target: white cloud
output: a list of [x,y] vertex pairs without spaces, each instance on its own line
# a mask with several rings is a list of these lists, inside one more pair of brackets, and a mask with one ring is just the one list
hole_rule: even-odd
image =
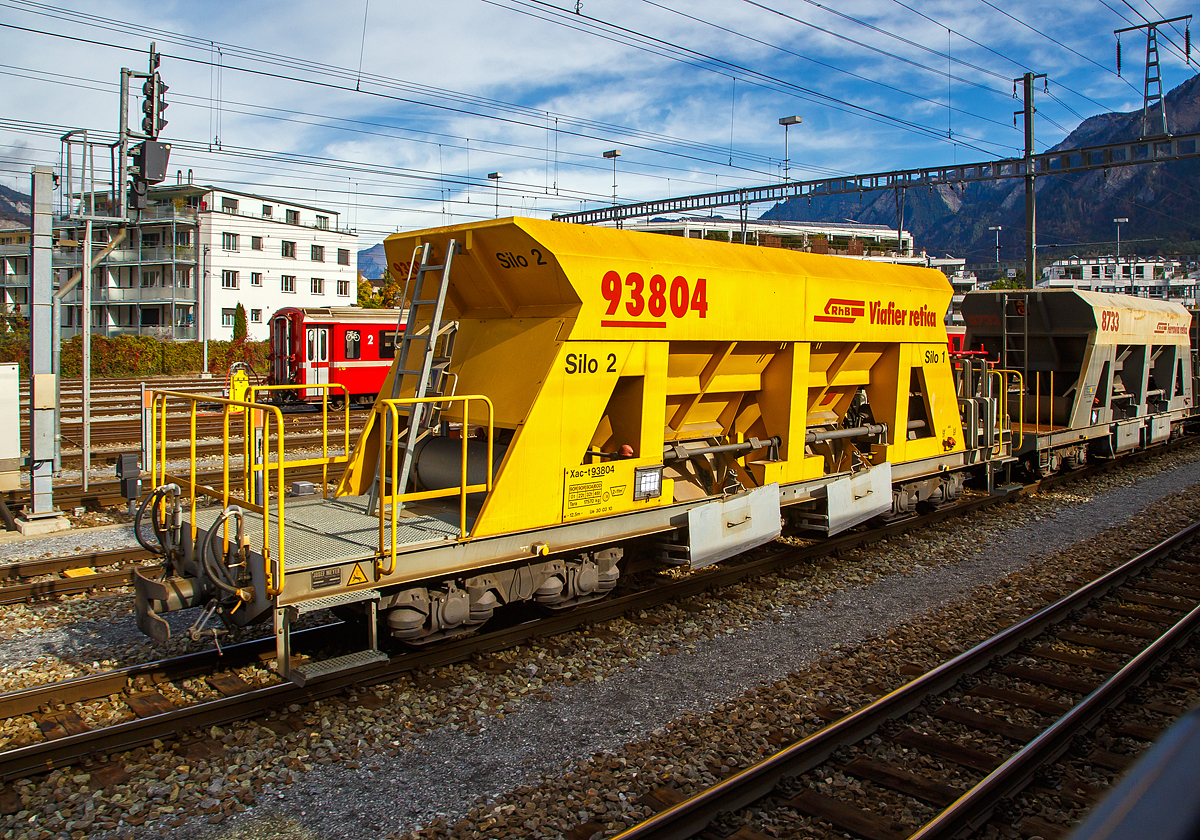
[[[1100,4],[1048,6],[1025,0],[1002,4],[1014,20],[980,2],[941,0],[911,4],[936,22],[923,19],[893,0],[838,3],[838,11],[879,27],[873,31],[804,1],[760,0],[827,31],[798,24],[748,2],[725,0],[585,0],[582,17],[569,14],[574,2],[556,0],[567,15],[552,23],[518,10],[551,16],[545,5],[519,0],[443,0],[436,4],[373,4],[364,40],[362,0],[334,5],[303,0],[284,6],[233,1],[203,5],[125,0],[62,2],[62,20],[22,11],[18,0],[0,10],[2,22],[136,49],[131,51],[6,29],[4,119],[115,131],[116,85],[121,65],[141,68],[150,39],[159,41],[168,93],[172,168],[266,193],[280,192],[350,213],[372,241],[379,232],[453,220],[494,214],[495,188],[485,174],[503,171],[500,200],[519,212],[542,213],[612,200],[612,168],[600,152],[620,147],[616,181],[622,201],[766,182],[779,175],[784,146],[778,116],[801,113],[805,122],[790,133],[792,173],[861,172],[1004,154],[1022,142],[1011,124],[1011,79],[1025,68],[1051,74],[1050,92],[1082,115],[1139,106],[1144,40],[1126,36],[1125,81],[1099,68],[1114,66],[1112,29],[1126,24]],[[0,121],[0,183],[21,187],[31,162],[56,162],[57,128],[31,133]],[[947,127],[945,55],[948,25],[951,56],[983,69],[952,64],[951,101],[967,112],[949,117],[957,139],[977,138],[983,151],[958,146],[802,92],[805,88],[944,133]],[[1039,90],[1039,138],[1053,144],[1078,118]],[[646,52],[587,31],[588,15],[658,40]],[[237,49],[221,49],[219,71],[202,63],[219,57],[215,44],[232,44],[293,58],[288,66],[266,62]],[[166,30],[190,39],[87,22],[76,12]],[[1169,86],[1183,81],[1188,71],[1164,49],[1164,75]],[[273,159],[278,152],[336,159],[325,166]],[[840,39],[834,32],[932,69],[924,69]],[[1168,17],[1186,9],[1182,0],[1165,0],[1156,7]],[[691,50],[690,65],[658,55],[676,48]],[[1019,19],[1079,52],[1079,56],[1019,23]],[[732,159],[730,167],[731,97],[736,89]],[[823,63],[899,89],[857,80]],[[46,74],[81,77],[81,88]],[[746,69],[714,67],[709,56]],[[270,108],[295,111],[288,122]],[[207,148],[218,134],[225,151]],[[336,75],[314,65],[349,68]],[[359,120],[356,131],[338,120]],[[256,160],[233,149],[260,152]]]

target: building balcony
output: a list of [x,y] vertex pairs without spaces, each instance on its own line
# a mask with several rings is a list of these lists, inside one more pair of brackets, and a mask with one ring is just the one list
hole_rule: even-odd
[[[194,264],[196,260],[196,248],[192,246],[181,246],[169,246],[134,248],[116,248],[107,255],[101,264],[125,264],[181,262]],[[74,248],[69,250],[54,250],[53,255],[53,263],[56,268],[71,268],[81,266],[83,262],[83,249]],[[103,245],[97,244],[94,249],[98,251]]]
[[196,290],[192,287],[162,287],[158,286],[132,287],[103,286],[94,289],[92,295],[94,303],[157,303],[167,304],[194,303],[196,299]]
[[97,326],[92,329],[93,335],[102,335],[108,337],[123,335],[145,335],[181,341],[191,341],[197,339],[197,331],[194,325],[181,325],[177,326],[161,325],[136,326],[128,325],[108,325],[104,327]]
[[192,246],[163,246],[161,247],[142,247],[141,252],[141,262],[174,262],[178,261],[196,263],[196,249]]
[[7,256],[22,256],[26,257],[30,256],[31,246],[28,242],[21,244],[8,244],[0,245],[0,257]]
[[0,276],[0,284],[7,286],[13,286],[28,287],[30,282],[29,274],[6,274]]
[[141,223],[162,221],[166,222],[174,221],[191,225],[197,224],[198,215],[195,207],[176,207],[172,205],[150,205],[142,211],[140,219]]

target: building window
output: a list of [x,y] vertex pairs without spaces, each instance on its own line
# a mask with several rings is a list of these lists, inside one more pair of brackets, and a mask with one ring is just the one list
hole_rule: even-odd
[[239,250],[238,243],[238,234],[226,232],[222,234],[222,249],[226,251],[235,251]]
[[286,221],[287,224],[298,225],[300,224],[300,214],[298,210],[289,210],[291,209],[285,211]]
[[323,230],[329,230],[329,216],[316,215],[316,228]]
[[262,216],[264,217],[271,218],[273,214],[273,205],[267,204],[262,204]]
[[260,251],[263,250],[263,237],[259,236],[251,236],[251,246],[252,250]]
[[250,321],[254,323],[261,323],[262,319],[262,309],[251,309],[250,314]]
[[263,285],[262,280],[262,272],[251,272],[251,286],[257,287],[261,287]]
[[281,291],[285,293],[295,293],[295,283],[296,279],[295,276],[281,275]]
[[153,287],[158,285],[158,272],[156,271],[142,270],[140,282],[141,287]]
[[338,249],[338,265],[349,265],[349,249]]
[[236,311],[235,309],[223,308],[222,311],[222,327],[232,327],[234,326]]
[[345,354],[344,358],[348,360],[355,360],[360,359],[361,351],[361,335],[359,331],[351,329],[345,332]]
[[176,275],[176,285],[180,288],[190,288],[191,284],[190,279],[191,276],[189,268],[178,268]]
[[324,281],[320,278],[311,278],[310,285],[310,290],[313,295],[323,295],[324,291]]
[[319,245],[311,245],[311,261],[324,262],[324,247]]
[[281,246],[281,251],[282,257],[289,258],[295,258],[296,254],[296,243],[293,241],[282,241]]
[[221,202],[221,208],[222,212],[236,214],[238,211],[238,200],[226,197],[222,197]]
[[343,297],[350,297],[350,281],[346,280],[337,280],[337,295]]
[[238,272],[230,270],[222,270],[222,288],[229,289],[238,289]]

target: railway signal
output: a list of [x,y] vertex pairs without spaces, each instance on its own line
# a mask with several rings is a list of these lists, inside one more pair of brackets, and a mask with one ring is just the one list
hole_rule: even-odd
[[[122,142],[141,140],[138,144],[128,148],[128,155],[132,157],[132,163],[128,169],[130,176],[127,206],[137,210],[146,209],[148,185],[163,181],[166,176],[170,149],[170,145],[158,141],[159,134],[167,124],[164,113],[169,104],[163,98],[169,87],[162,81],[159,71],[162,56],[151,43],[147,73],[140,73],[126,69],[122,69],[122,110],[121,114]],[[141,134],[130,128],[127,112],[128,104],[128,83],[131,78],[143,78],[143,92]]]

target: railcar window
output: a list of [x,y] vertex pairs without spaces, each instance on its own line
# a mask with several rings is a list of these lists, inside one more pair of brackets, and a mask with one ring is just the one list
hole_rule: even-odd
[[318,331],[318,347],[319,353],[318,360],[323,362],[328,360],[328,346],[327,348],[328,329],[322,329]]
[[361,358],[361,333],[357,330],[347,330],[345,333],[345,350],[344,355],[346,360],[356,360]]
[[395,348],[396,330],[381,330],[379,333],[379,359],[395,359]]
[[315,330],[311,328],[307,330],[307,359],[312,361],[315,357]]

